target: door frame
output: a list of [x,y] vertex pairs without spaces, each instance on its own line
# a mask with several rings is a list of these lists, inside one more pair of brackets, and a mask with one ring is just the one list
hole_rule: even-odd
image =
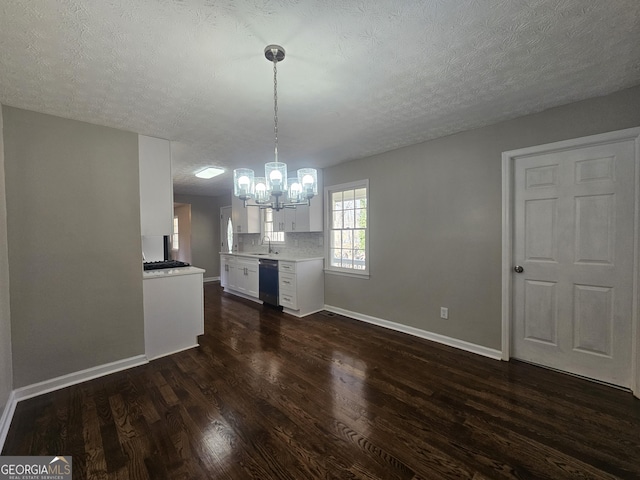
[[514,230],[514,162],[518,158],[572,149],[578,147],[585,147],[628,140],[634,141],[635,147],[634,234],[632,323],[632,340],[631,390],[636,397],[640,398],[640,329],[638,316],[640,309],[638,288],[640,280],[640,264],[639,260],[640,250],[639,233],[640,191],[640,127],[631,128],[542,145],[504,152],[502,154],[502,306],[501,310],[502,322],[502,337],[501,342],[502,360],[509,361],[511,354],[511,330],[513,319],[513,300],[512,269],[514,264],[512,255]]

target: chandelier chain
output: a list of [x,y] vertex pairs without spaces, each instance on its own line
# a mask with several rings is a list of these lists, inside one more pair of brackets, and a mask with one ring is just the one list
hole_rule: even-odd
[[273,63],[274,136],[275,144],[275,161],[265,163],[264,177],[256,177],[254,170],[247,168],[239,168],[234,170],[234,196],[243,201],[245,207],[256,207],[278,211],[287,208],[295,208],[302,205],[309,206],[312,198],[318,194],[318,171],[313,168],[302,168],[297,170],[296,176],[288,177],[286,164],[278,160],[278,102],[277,63],[282,61],[285,57],[285,51],[280,45],[267,45],[264,50],[265,58]]
[[278,162],[278,107],[277,84],[277,60],[274,55],[273,67],[274,75],[274,125],[275,147],[275,161]]

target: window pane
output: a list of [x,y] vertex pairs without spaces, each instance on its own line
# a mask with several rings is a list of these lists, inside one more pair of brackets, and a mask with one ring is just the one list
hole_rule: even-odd
[[363,269],[365,268],[365,264],[366,256],[364,251],[360,250],[354,250],[354,261],[353,259],[354,268],[359,269]]
[[355,221],[354,228],[366,228],[367,220],[366,214],[366,210],[364,209],[356,209],[355,212]]
[[343,230],[342,233],[342,247],[345,249],[352,249],[353,247],[353,231]]
[[331,249],[330,254],[330,262],[332,266],[341,266],[341,262],[340,258],[341,252],[339,249]]
[[350,209],[354,208],[354,190],[348,190],[343,192],[343,209]]
[[334,211],[333,214],[332,223],[333,221],[331,228],[334,229],[342,229],[343,227],[343,212],[341,211]]
[[353,239],[354,248],[364,251],[366,247],[366,232],[363,230],[355,230],[353,233],[354,238]]
[[342,237],[342,233],[341,229],[336,231],[332,231],[331,234],[331,240],[330,247],[333,248],[339,248],[341,247]]
[[342,192],[335,192],[331,194],[332,200],[333,210],[341,210],[342,208],[342,202],[343,196]]
[[355,192],[356,204],[356,208],[366,208],[367,199],[366,198],[366,189],[362,188],[360,189],[356,189]]
[[345,210],[344,213],[343,221],[344,223],[343,228],[348,229],[346,228],[351,229],[355,227],[354,222],[354,210]]
[[232,253],[233,241],[233,225],[231,217],[230,216],[228,221],[227,228],[227,239],[228,251]]

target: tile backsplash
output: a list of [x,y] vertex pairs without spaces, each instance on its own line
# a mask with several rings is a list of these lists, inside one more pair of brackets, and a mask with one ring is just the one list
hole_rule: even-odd
[[[285,244],[272,243],[272,250],[292,256],[316,256],[320,257],[325,255],[324,242],[324,232],[312,232],[310,233],[285,233]],[[238,234],[237,239],[238,251],[247,253],[262,252],[266,252],[268,247],[266,242],[264,245],[260,242],[262,238],[260,234]]]

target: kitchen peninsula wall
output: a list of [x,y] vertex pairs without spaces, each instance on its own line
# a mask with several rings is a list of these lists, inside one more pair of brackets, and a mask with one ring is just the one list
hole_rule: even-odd
[[141,256],[140,200],[138,178],[138,134],[11,107],[3,106],[7,220],[14,389],[79,371],[144,354],[144,331]]

